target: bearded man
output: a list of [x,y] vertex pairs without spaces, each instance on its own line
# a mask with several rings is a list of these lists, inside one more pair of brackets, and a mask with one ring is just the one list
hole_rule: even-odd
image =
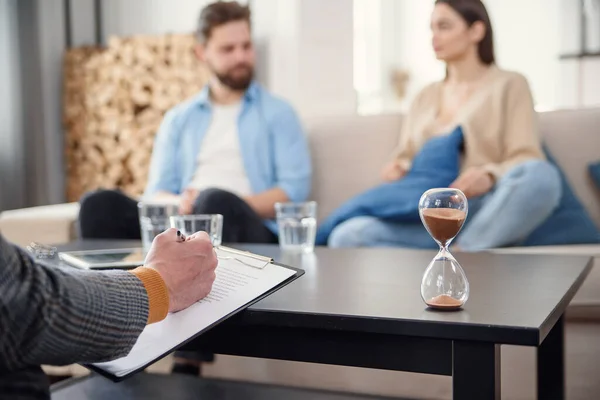
[[[299,202],[308,199],[311,183],[311,160],[305,134],[294,110],[287,102],[269,93],[254,80],[255,52],[251,36],[251,9],[236,2],[217,1],[201,10],[197,32],[196,55],[211,73],[209,82],[198,95],[176,106],[167,112],[156,137],[144,199],[159,202],[178,203],[180,214],[222,214],[224,218],[222,240],[226,243],[277,243],[277,228],[274,218],[274,205],[278,202]],[[87,194],[82,198],[79,219],[81,237],[88,239],[140,239],[137,202],[118,191],[103,190]]]

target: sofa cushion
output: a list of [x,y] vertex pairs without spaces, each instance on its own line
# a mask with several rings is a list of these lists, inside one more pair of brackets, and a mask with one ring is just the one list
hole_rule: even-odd
[[544,148],[547,158],[551,162],[558,168],[561,179],[561,184],[563,193],[559,205],[552,215],[526,239],[523,245],[528,246],[563,245],[570,244],[591,244],[600,243],[600,233],[584,207],[572,189],[565,175],[548,149]]
[[383,183],[352,198],[344,203],[324,220],[319,225],[316,238],[316,245],[326,245],[334,229],[341,224],[353,218],[365,216],[369,216],[397,222],[415,223],[420,221],[419,212],[419,202],[424,192],[432,188],[447,187],[458,177],[460,169],[460,159],[461,151],[464,140],[462,127],[458,126],[450,134],[434,137],[426,142],[415,157],[411,168],[402,179],[391,182]]
[[314,173],[311,199],[318,201],[318,213],[321,220],[350,198],[381,183],[381,168],[391,159],[398,142],[403,118],[399,115],[387,115],[367,116],[345,115],[341,116],[322,117],[307,121],[307,128],[309,136]]
[[588,170],[589,164],[600,160],[600,136],[598,129],[600,118],[600,109],[565,110],[540,113],[540,129],[545,143],[560,166],[577,197],[583,205],[598,228],[600,228],[600,192],[593,183]]

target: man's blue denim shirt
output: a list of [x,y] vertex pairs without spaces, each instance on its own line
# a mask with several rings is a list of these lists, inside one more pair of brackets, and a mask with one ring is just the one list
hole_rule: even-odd
[[[292,107],[286,102],[270,94],[257,83],[253,82],[244,95],[242,108],[238,121],[238,129],[242,159],[254,194],[278,187],[282,189],[293,202],[305,201],[310,195],[312,168],[307,140],[298,117]],[[157,192],[162,191],[179,194],[190,184],[197,167],[197,159],[203,140],[211,121],[211,105],[208,87],[205,87],[198,95],[168,111],[165,116],[155,140],[151,163],[148,183],[144,197],[148,198]],[[276,233],[276,227],[274,221],[265,221],[267,226]]]

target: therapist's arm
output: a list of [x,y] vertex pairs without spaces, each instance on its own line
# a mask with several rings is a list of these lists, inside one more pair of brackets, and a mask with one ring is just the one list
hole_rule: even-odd
[[218,261],[209,236],[204,232],[193,233],[183,242],[178,241],[177,230],[171,228],[156,237],[146,258],[146,266],[130,271],[89,271],[36,265],[26,252],[8,243],[0,236],[0,377],[5,372],[17,371],[41,364],[61,365],[79,362],[98,362],[111,360],[127,355],[146,325],[162,320],[168,313],[183,310],[209,294],[216,276],[215,271]]
[[139,269],[141,276],[125,271],[96,272],[71,269],[54,268],[36,265],[28,253],[8,243],[0,235],[0,371],[13,371],[40,364],[62,365],[77,362],[104,361],[124,356],[128,353],[146,324],[165,317],[169,309],[168,293],[159,273],[149,268]]
[[215,271],[218,261],[209,236],[204,232],[193,233],[183,242],[178,241],[177,231],[172,228],[156,236],[146,258],[146,266],[130,271],[89,271],[36,265],[26,252],[9,244],[0,236],[0,374],[42,364],[60,365],[78,362],[102,362],[127,355],[146,325],[164,319],[168,313],[183,310],[209,294],[216,276]]
[[274,218],[274,205],[278,202],[298,202],[305,201],[310,193],[312,169],[308,143],[299,119],[291,106],[284,104],[275,117],[270,128],[271,139],[274,150],[275,173],[277,178],[275,187],[264,192],[245,198],[246,202],[264,219]]

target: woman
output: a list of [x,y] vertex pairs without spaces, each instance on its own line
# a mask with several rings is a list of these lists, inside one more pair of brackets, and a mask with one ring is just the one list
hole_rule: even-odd
[[[433,45],[437,58],[446,63],[446,78],[427,87],[416,97],[405,120],[399,147],[394,159],[382,170],[383,179],[388,183],[347,202],[322,224],[318,234],[318,242],[334,247],[395,246],[422,248],[436,248],[435,243],[415,216],[417,205],[412,199],[400,209],[395,205],[392,212],[382,206],[381,201],[402,202],[405,193],[415,189],[412,184],[402,184],[404,179],[414,181],[413,172],[416,160],[421,171],[429,164],[428,177],[436,177],[441,169],[435,164],[440,156],[447,162],[454,157],[459,169],[447,185],[462,190],[469,199],[469,218],[456,243],[463,250],[472,251],[515,244],[524,239],[550,215],[559,202],[561,194],[560,176],[556,168],[546,161],[541,147],[536,116],[528,83],[520,74],[499,69],[495,64],[492,26],[486,8],[480,0],[437,0],[432,16]],[[462,143],[444,144],[444,153],[431,141],[455,137],[457,130],[462,134]],[[389,193],[398,193],[399,197],[391,197]]]

